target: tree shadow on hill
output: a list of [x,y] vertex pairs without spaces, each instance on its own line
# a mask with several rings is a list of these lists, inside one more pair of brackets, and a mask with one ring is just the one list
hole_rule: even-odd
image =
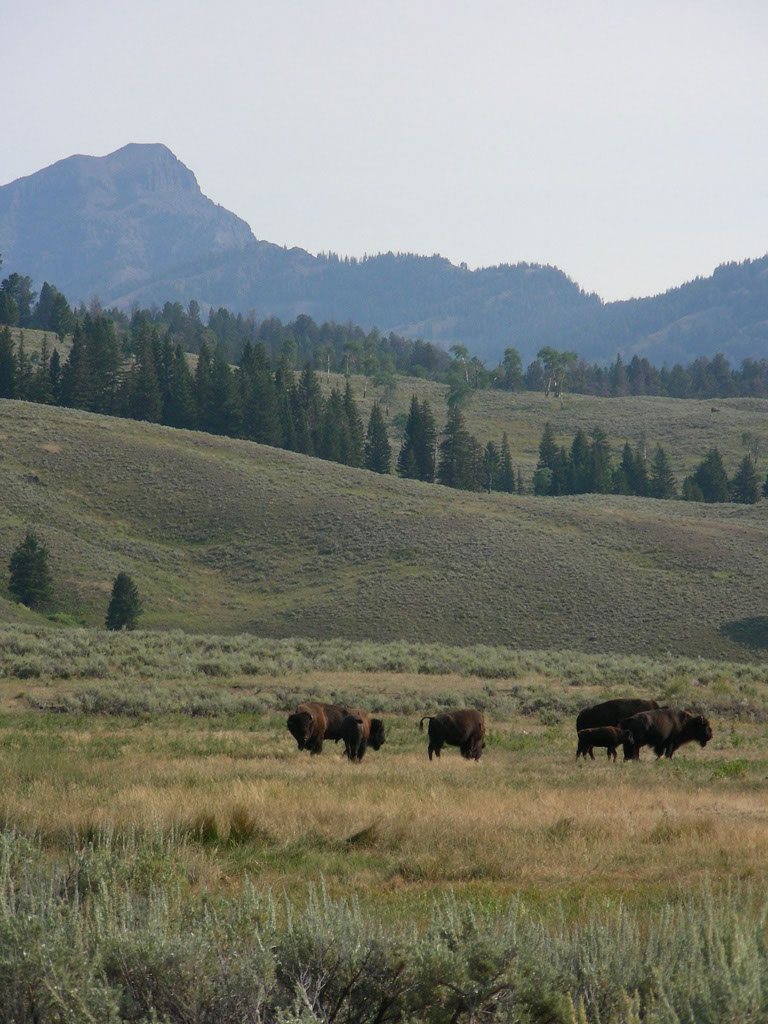
[[768,649],[768,616],[756,616],[733,621],[722,624],[718,630],[735,642],[753,649]]

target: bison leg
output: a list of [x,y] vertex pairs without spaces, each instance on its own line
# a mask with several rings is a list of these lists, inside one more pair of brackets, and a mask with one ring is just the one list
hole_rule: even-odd
[[595,759],[593,751],[593,747],[590,746],[588,749],[589,754],[591,759],[593,760]]
[[307,745],[310,750],[310,755],[317,755],[321,754],[323,745],[323,741],[322,737],[318,737],[314,739]]
[[625,743],[623,745],[624,761],[639,760],[639,749],[632,743]]
[[366,741],[363,741],[358,745],[357,756],[358,761],[362,761],[366,751],[367,745]]

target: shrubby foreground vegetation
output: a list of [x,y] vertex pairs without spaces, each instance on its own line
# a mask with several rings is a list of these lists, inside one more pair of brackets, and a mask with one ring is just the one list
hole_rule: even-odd
[[[0,771],[5,782],[0,799],[0,1022],[169,1022],[182,1024],[374,1022],[530,1022],[662,1024],[762,1020],[768,1011],[763,791],[768,762],[766,666],[687,659],[655,659],[420,645],[7,628],[0,633]],[[627,691],[697,708],[710,715],[716,736],[706,749],[682,748],[672,761],[575,764],[574,712],[586,704]],[[387,742],[360,765],[349,764],[331,743],[316,759],[298,751],[285,726],[286,710],[308,694],[378,709],[386,720]],[[479,764],[465,762],[454,750],[430,765],[417,723],[420,714],[465,703],[485,709],[488,745]]]

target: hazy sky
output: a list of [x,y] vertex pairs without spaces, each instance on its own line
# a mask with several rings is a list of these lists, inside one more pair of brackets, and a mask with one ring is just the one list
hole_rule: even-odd
[[75,153],[103,155],[129,142],[164,142],[193,171],[206,195],[246,219],[259,239],[352,255],[391,250],[441,254],[473,266],[524,260],[556,264],[588,290],[610,298],[649,294],[712,270],[720,262],[760,256],[768,249],[768,3],[762,0],[234,0],[0,0],[2,130],[0,185]]

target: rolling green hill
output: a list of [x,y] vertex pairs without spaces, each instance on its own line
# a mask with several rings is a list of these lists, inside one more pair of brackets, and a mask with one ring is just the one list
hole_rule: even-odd
[[[767,506],[710,506],[605,496],[546,499],[471,494],[372,474],[249,443],[61,409],[2,400],[0,412],[0,563],[4,566],[27,524],[38,526],[51,552],[58,600],[56,608],[92,625],[102,623],[112,579],[122,569],[135,576],[145,603],[144,627],[213,632],[505,644],[526,647],[701,655],[730,658],[763,657],[761,616],[766,615]],[[0,617],[6,621],[45,621],[8,600],[4,589]],[[732,636],[746,636],[754,645],[746,648]]]

